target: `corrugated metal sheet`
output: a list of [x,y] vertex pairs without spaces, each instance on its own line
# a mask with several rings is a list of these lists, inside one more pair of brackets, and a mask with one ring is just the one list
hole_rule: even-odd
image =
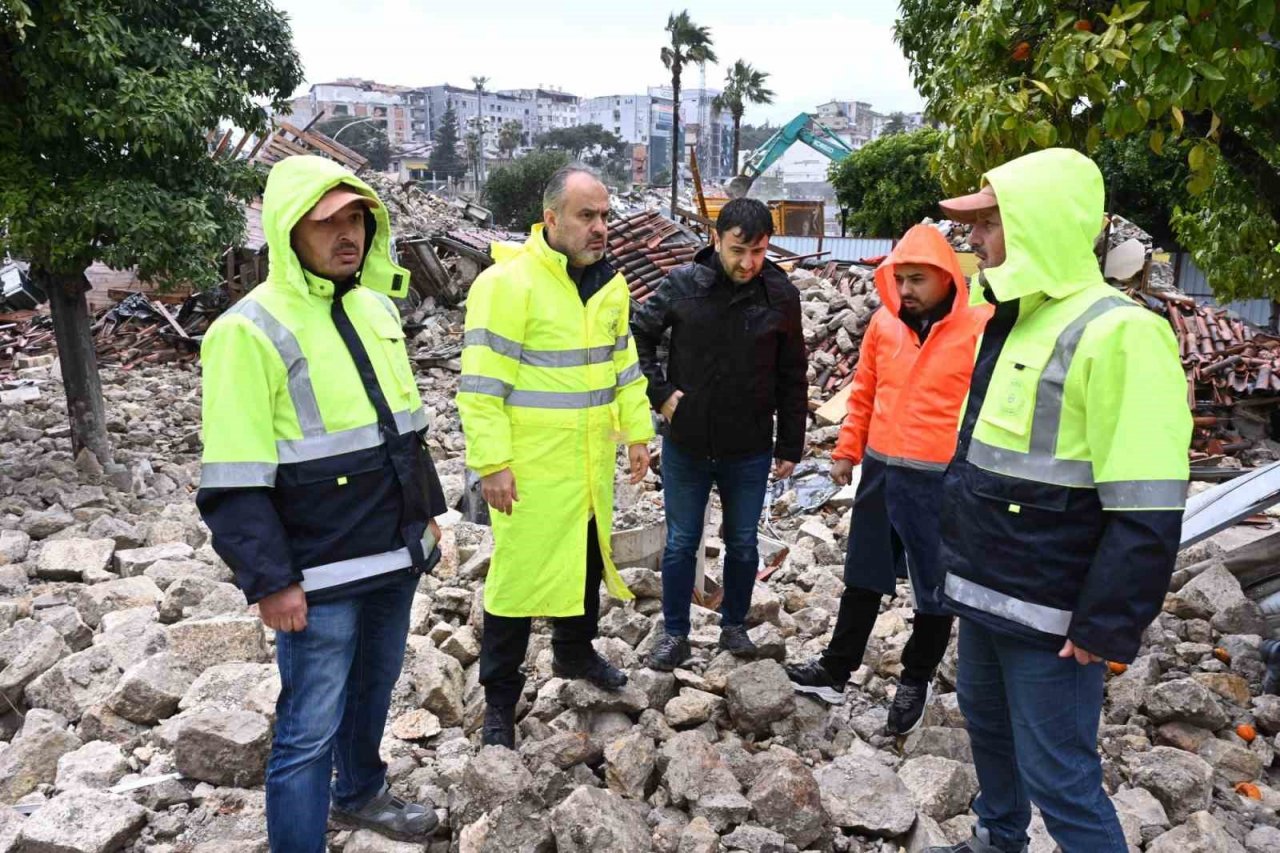
[[[1193,297],[1201,304],[1220,304],[1214,298],[1212,289],[1204,273],[1196,265],[1190,253],[1178,253],[1177,258],[1177,280],[1179,289]],[[1224,306],[1251,324],[1265,328],[1270,321],[1271,308],[1270,301],[1263,299],[1230,302]]]
[[889,239],[863,238],[845,238],[823,237],[819,249],[819,238],[813,237],[776,236],[771,237],[771,243],[799,255],[803,255],[823,251],[830,253],[819,260],[831,260],[849,262],[886,255],[890,252],[893,246],[893,241]]

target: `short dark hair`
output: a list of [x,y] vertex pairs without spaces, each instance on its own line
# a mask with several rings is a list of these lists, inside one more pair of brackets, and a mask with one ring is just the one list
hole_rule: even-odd
[[575,174],[586,174],[600,182],[600,175],[596,170],[582,163],[572,162],[560,168],[553,174],[544,188],[543,197],[543,208],[555,210],[559,212],[564,198],[569,178]]
[[728,202],[720,211],[715,224],[716,231],[722,237],[728,232],[736,228],[741,230],[741,239],[750,243],[757,241],[761,236],[772,236],[774,232],[772,216],[767,206],[757,199],[745,198],[737,198]]

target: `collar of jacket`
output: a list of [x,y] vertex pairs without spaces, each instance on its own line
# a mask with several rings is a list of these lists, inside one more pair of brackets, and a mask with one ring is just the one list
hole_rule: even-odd
[[692,262],[698,273],[701,282],[713,285],[717,282],[721,281],[734,288],[735,292],[745,292],[745,289],[758,282],[764,285],[766,296],[771,304],[778,303],[778,296],[770,285],[774,287],[784,284],[789,284],[789,276],[775,263],[767,257],[760,273],[750,281],[740,285],[730,279],[724,272],[713,244],[699,250],[695,255]]
[[[577,285],[568,273],[568,260],[566,256],[552,248],[545,237],[545,225],[541,223],[533,224],[529,237],[523,245],[523,249],[530,252],[542,262],[558,272],[565,283],[577,290]],[[605,258],[584,269],[583,275],[603,275],[609,280],[616,272]],[[505,252],[501,252],[505,256],[510,256]]]

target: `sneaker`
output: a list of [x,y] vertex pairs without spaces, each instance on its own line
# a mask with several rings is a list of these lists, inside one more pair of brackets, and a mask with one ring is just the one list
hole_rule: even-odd
[[685,636],[677,636],[664,634],[660,639],[648,657],[647,663],[650,668],[662,671],[673,671],[691,658],[690,644]]
[[814,658],[805,662],[786,666],[785,670],[796,692],[815,696],[831,704],[843,704],[845,697],[845,684],[836,680],[825,667],[820,658]]
[[930,680],[921,682],[903,677],[900,682],[889,710],[886,726],[886,732],[891,735],[902,736],[914,731],[921,724],[926,706],[932,694],[932,685]]
[[1262,694],[1280,694],[1280,640],[1264,640],[1260,649],[1262,658],[1267,667],[1263,678],[1261,690]]
[[[1001,849],[991,842],[988,830],[984,827],[979,826],[974,828],[974,833],[969,839],[956,845],[944,846],[932,846],[924,849],[923,853],[1006,853]],[[1029,846],[1024,846],[1019,853],[1027,853]]]
[[482,746],[489,746],[496,745],[515,750],[515,706],[501,706],[487,705],[482,728]]
[[407,803],[391,794],[389,786],[384,785],[383,789],[367,803],[357,810],[349,811],[332,806],[331,817],[338,823],[353,828],[365,828],[399,840],[408,840],[420,838],[433,832],[439,823],[435,810],[416,803]]
[[553,659],[552,668],[553,676],[569,679],[582,679],[606,691],[618,691],[627,684],[628,678],[623,672],[610,664],[594,652],[584,664],[569,665]]
[[757,648],[748,635],[746,627],[742,625],[722,626],[719,638],[718,644],[721,649],[725,650],[738,657],[755,658],[758,652]]

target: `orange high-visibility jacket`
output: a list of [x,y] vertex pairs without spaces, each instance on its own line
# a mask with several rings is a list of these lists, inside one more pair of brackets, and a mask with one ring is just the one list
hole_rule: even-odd
[[[882,305],[874,314],[863,339],[847,410],[833,457],[860,463],[867,452],[890,463],[929,470],[944,470],[954,454],[961,407],[968,393],[976,343],[993,310],[990,305],[969,306],[968,288],[955,253],[946,239],[931,225],[917,225],[910,229],[874,273]],[[918,334],[899,318],[900,299],[894,278],[895,264],[929,264],[948,272],[957,287],[951,312],[932,326],[922,346]]]

